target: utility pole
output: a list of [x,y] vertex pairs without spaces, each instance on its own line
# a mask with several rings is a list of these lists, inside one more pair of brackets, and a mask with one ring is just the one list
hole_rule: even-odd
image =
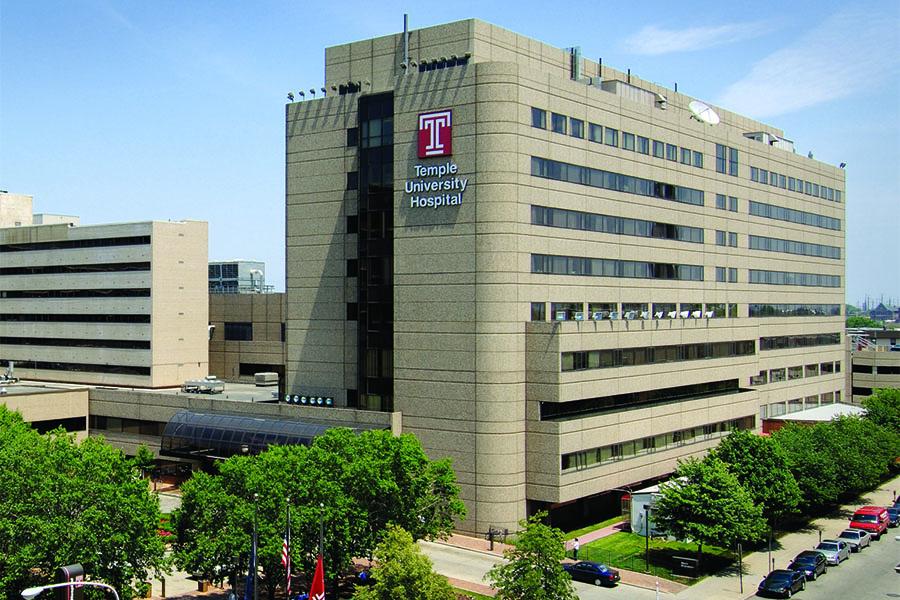
[[644,505],[645,517],[645,532],[646,536],[645,539],[646,544],[645,559],[647,570],[649,573],[650,571],[649,544],[650,538],[650,520],[649,522],[650,507],[649,503]]

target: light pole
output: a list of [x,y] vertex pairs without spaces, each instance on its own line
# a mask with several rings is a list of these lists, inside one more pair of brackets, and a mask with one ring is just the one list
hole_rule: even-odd
[[111,591],[115,598],[115,600],[119,600],[118,592],[110,585],[98,582],[86,581],[72,581],[28,588],[21,592],[21,596],[26,600],[32,600],[44,591],[49,589],[65,587],[88,586],[99,587]]

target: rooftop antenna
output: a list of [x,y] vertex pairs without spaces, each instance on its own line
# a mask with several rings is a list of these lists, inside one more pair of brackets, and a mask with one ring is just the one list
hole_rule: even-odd
[[710,107],[704,103],[696,100],[689,103],[688,108],[692,114],[690,118],[694,118],[700,122],[712,125],[717,125],[720,121],[719,115]]
[[404,12],[403,19],[403,60],[401,64],[405,66],[409,65],[409,41],[408,18],[408,14]]
[[630,84],[631,82],[631,71],[629,67],[627,70],[627,83]]

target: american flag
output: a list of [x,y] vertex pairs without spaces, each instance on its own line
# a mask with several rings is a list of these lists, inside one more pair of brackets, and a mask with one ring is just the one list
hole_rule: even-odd
[[288,597],[290,597],[291,591],[291,570],[289,529],[285,534],[282,548],[281,561],[286,570],[286,593]]

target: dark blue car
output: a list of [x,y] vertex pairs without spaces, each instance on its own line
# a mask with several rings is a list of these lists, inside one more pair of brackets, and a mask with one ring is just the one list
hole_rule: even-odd
[[900,506],[896,506],[894,507],[890,507],[886,509],[888,513],[889,523],[889,527],[897,527],[900,522]]
[[806,580],[815,580],[818,576],[827,573],[827,564],[825,555],[817,551],[804,551],[797,555],[791,563],[787,567],[789,570],[800,571],[804,573]]
[[774,570],[765,577],[759,585],[757,595],[766,596],[772,595],[784,598],[790,598],[796,592],[805,589],[805,576],[801,571],[783,570]]
[[605,565],[588,561],[581,561],[576,563],[563,565],[564,570],[570,575],[573,580],[591,583],[598,586],[604,585],[613,586],[621,579],[618,571],[610,568]]

